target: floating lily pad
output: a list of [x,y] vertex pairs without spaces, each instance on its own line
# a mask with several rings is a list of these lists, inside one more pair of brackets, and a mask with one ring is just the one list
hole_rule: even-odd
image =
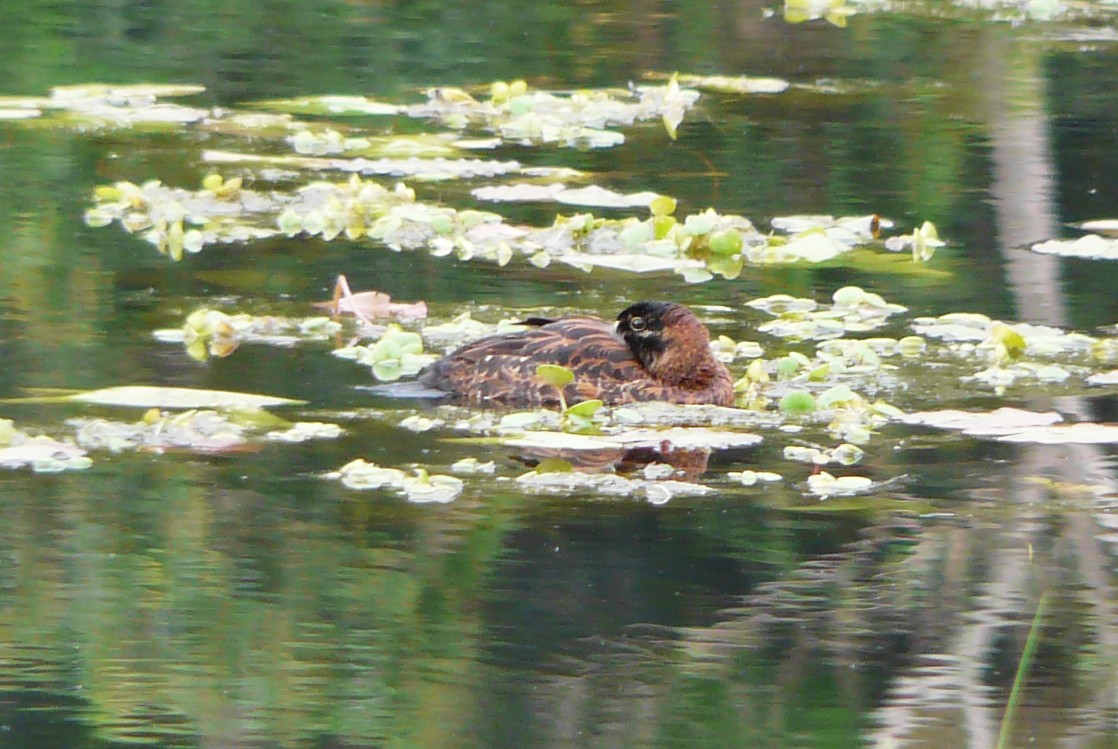
[[496,465],[494,461],[481,462],[476,458],[471,457],[462,459],[451,465],[450,469],[453,473],[469,475],[476,474],[493,474],[496,470]]
[[67,470],[82,470],[92,465],[92,460],[86,455],[86,451],[80,447],[70,443],[60,442],[46,435],[32,436],[16,428],[12,420],[0,419],[0,469],[10,469],[29,468],[36,473],[55,473]]
[[767,471],[755,471],[750,469],[740,472],[728,472],[726,475],[728,479],[735,481],[744,486],[752,486],[782,481],[783,477],[778,473]]
[[710,76],[679,74],[678,79],[681,84],[693,87],[702,91],[726,94],[751,95],[756,94],[777,94],[786,91],[791,83],[781,78],[758,76],[722,76],[714,75]]
[[621,447],[659,447],[665,443],[682,450],[703,448],[720,449],[750,447],[763,441],[759,435],[695,427],[676,427],[665,429],[629,429],[617,433],[592,436],[568,433],[535,431],[497,438],[500,443],[515,447],[584,450],[596,450]]
[[383,467],[361,459],[357,459],[326,475],[326,478],[339,481],[348,488],[360,490],[390,489],[414,503],[447,503],[453,501],[463,492],[464,484],[461,479],[447,475],[430,475],[424,469],[419,469],[409,474],[400,469]]
[[913,262],[925,262],[931,259],[937,249],[946,244],[939,238],[937,229],[931,222],[925,221],[921,226],[914,229],[913,234],[891,237],[885,241],[885,248],[894,252],[911,251]]
[[336,424],[321,422],[296,422],[286,429],[268,431],[264,437],[270,441],[293,443],[299,443],[316,439],[334,439],[340,436],[343,432],[342,428]]
[[1118,370],[1111,370],[1106,372],[1098,373],[1089,376],[1085,379],[1088,384],[1099,386],[1108,385],[1118,385]]
[[1030,428],[1005,434],[995,435],[997,440],[1003,442],[1045,444],[1055,445],[1070,444],[1118,444],[1118,424],[1076,423]]
[[1034,412],[1008,407],[1002,407],[991,412],[969,411],[950,409],[909,413],[902,418],[904,423],[953,430],[958,430],[974,434],[994,434],[1017,431],[1030,428],[1051,426],[1064,420],[1061,416],[1054,412]]
[[438,181],[458,179],[490,178],[523,172],[521,162],[458,158],[454,159],[443,156],[427,157],[412,156],[397,158],[350,158],[294,155],[273,155],[207,150],[202,153],[203,162],[219,165],[247,165],[285,169],[344,172],[370,176],[388,176],[423,181]]
[[56,109],[64,109],[89,124],[101,127],[134,127],[143,125],[184,124],[200,122],[210,114],[209,110],[159,102],[160,98],[195,95],[205,90],[201,85],[176,85],[154,84],[120,85],[85,84],[72,86],[59,86],[51,89],[49,107]]
[[1096,234],[1089,234],[1077,239],[1071,240],[1050,240],[1031,245],[1032,251],[1042,254],[1051,254],[1066,257],[1076,257],[1111,260],[1118,259],[1118,239],[1109,239]]
[[424,354],[422,338],[418,333],[407,331],[394,324],[388,326],[374,343],[337,349],[333,352],[335,356],[356,361],[371,368],[376,379],[383,382],[388,382],[415,375],[437,358],[434,354]]
[[864,450],[855,445],[845,443],[834,448],[828,449],[802,445],[794,445],[786,446],[783,451],[783,457],[787,460],[810,463],[814,465],[824,465],[835,463],[849,466],[859,462],[865,454]]
[[410,117],[440,119],[449,126],[461,128],[476,127],[498,133],[504,140],[524,145],[555,144],[596,148],[616,146],[624,142],[624,135],[606,128],[660,118],[672,138],[683,116],[699,97],[698,91],[680,88],[676,79],[663,86],[641,86],[630,89],[588,90],[565,93],[531,90],[521,82],[494,86],[490,100],[479,100],[461,89],[438,88],[428,91],[428,102],[407,107],[403,110]]
[[545,185],[520,183],[518,184],[484,187],[473,190],[472,194],[480,200],[499,202],[556,202],[572,205],[619,208],[632,207],[646,207],[659,196],[655,193],[645,191],[631,194],[622,194],[597,186],[591,186],[580,188],[569,188],[564,185],[556,183]]
[[290,347],[301,341],[326,340],[341,331],[341,324],[324,316],[301,318],[285,318],[274,316],[254,316],[246,314],[227,314],[218,310],[204,308],[189,314],[181,328],[155,330],[152,335],[158,340],[169,343],[182,343],[191,357],[202,362],[210,356],[223,357],[230,355],[243,343],[254,343],[285,347]]
[[10,399],[10,402],[78,402],[110,406],[169,409],[256,409],[274,406],[302,404],[306,401],[270,396],[226,391],[154,386],[119,386],[62,395]]
[[749,306],[779,315],[778,319],[760,325],[757,330],[777,336],[802,340],[836,338],[851,332],[865,332],[884,325],[890,316],[906,311],[905,307],[887,302],[879,295],[865,291],[858,287],[850,286],[837,290],[833,295],[834,305],[820,309],[814,300],[792,298],[785,295],[777,295],[748,302]]
[[643,496],[652,504],[664,504],[675,496],[702,496],[714,493],[712,489],[697,483],[669,480],[652,480],[626,477],[607,473],[584,473],[576,471],[556,472],[531,471],[516,478],[517,486],[526,490],[543,493],[553,493],[566,495],[577,492],[589,492],[607,496],[626,497]]
[[853,495],[869,493],[875,489],[875,484],[870,478],[859,476],[846,476],[836,477],[825,471],[821,471],[808,477],[807,482],[809,493],[817,495],[824,499],[834,496],[848,497]]
[[784,18],[787,23],[795,24],[822,19],[835,26],[845,29],[849,17],[857,13],[857,8],[846,0],[784,0]]
[[1113,236],[1118,234],[1118,219],[1101,219],[1084,222],[1078,226],[1085,231],[1096,232]]
[[181,450],[204,452],[226,452],[242,448],[247,444],[254,429],[252,423],[240,421],[225,414],[210,410],[194,410],[165,414],[154,409],[139,421],[130,423],[101,419],[74,419],[69,422],[76,430],[76,442],[85,449],[102,449],[116,452],[141,449],[154,451]]
[[254,107],[295,114],[357,116],[375,116],[394,115],[400,112],[401,106],[371,99],[362,96],[340,95],[323,95],[261,101],[251,103]]

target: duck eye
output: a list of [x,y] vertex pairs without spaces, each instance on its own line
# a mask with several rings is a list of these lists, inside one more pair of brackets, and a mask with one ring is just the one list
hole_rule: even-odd
[[641,331],[645,329],[645,322],[643,318],[639,316],[631,318],[629,322],[629,326],[632,331],[637,332]]

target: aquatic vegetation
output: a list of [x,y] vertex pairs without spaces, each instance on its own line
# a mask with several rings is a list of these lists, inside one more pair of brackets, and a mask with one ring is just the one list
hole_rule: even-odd
[[400,469],[384,467],[357,458],[338,469],[325,475],[327,479],[340,481],[347,488],[359,490],[371,490],[386,489],[391,490],[413,503],[450,503],[461,494],[465,486],[463,481],[453,476],[437,474],[433,475],[422,469],[416,469],[411,475]]
[[327,340],[341,331],[341,324],[324,316],[301,318],[283,318],[275,316],[253,316],[245,313],[231,315],[214,309],[203,308],[189,314],[181,328],[155,330],[152,335],[159,341],[170,343],[182,343],[190,357],[202,362],[210,356],[223,357],[230,355],[243,343],[255,343],[286,347],[290,347],[301,341],[315,340],[320,341]]
[[776,77],[753,76],[690,75],[681,73],[677,75],[680,83],[704,91],[725,94],[749,95],[758,94],[777,94],[785,91],[792,85],[787,81]]
[[399,325],[390,324],[375,342],[367,345],[356,345],[335,349],[332,353],[338,357],[355,360],[359,363],[370,367],[374,376],[379,381],[388,382],[415,375],[438,357],[433,354],[424,353],[422,337],[417,333],[403,330]]
[[660,195],[646,191],[627,194],[623,194],[595,185],[577,188],[570,188],[560,183],[542,184],[517,183],[510,185],[490,186],[474,189],[471,194],[480,200],[495,202],[556,202],[564,204],[591,207],[625,208],[630,207],[647,207]]
[[91,466],[92,462],[84,449],[71,443],[61,442],[45,435],[33,436],[17,428],[12,420],[0,419],[0,469],[10,469],[29,468],[36,473],[56,473],[68,470],[81,470]]
[[824,465],[835,463],[847,466],[857,464],[864,456],[866,451],[855,445],[844,443],[830,449],[815,446],[799,445],[790,445],[785,447],[783,451],[783,457],[787,460],[809,463],[816,465]]
[[[962,379],[975,381],[999,391],[1020,381],[1060,382],[1073,376],[1088,377],[1097,363],[1106,363],[1108,346],[1106,342],[1079,332],[1069,332],[1053,327],[1020,323],[1010,324],[976,313],[949,313],[935,318],[919,317],[912,320],[912,328],[924,336],[945,341],[942,352],[961,359],[976,360],[989,365],[978,371],[961,375]],[[1059,358],[1067,359],[1061,363],[1050,361]]]
[[1002,442],[1046,444],[1118,444],[1118,425],[1081,422],[1067,424],[1061,415],[1055,412],[1033,412],[1007,407],[1002,407],[993,411],[985,412],[964,411],[952,409],[937,411],[911,413],[903,418],[906,423],[942,429],[957,430],[968,436],[993,439]]
[[778,315],[777,319],[758,327],[759,331],[780,337],[801,340],[837,338],[851,332],[865,332],[884,325],[890,316],[906,311],[905,307],[887,302],[878,294],[866,292],[859,287],[849,286],[837,290],[833,296],[834,303],[830,308],[819,309],[814,300],[793,298],[783,294],[749,301],[748,306]]
[[852,475],[837,477],[824,470],[807,477],[808,492],[824,499],[834,496],[851,496],[871,492],[876,488],[873,481],[866,477]]
[[8,402],[23,402],[58,403],[71,402],[110,406],[167,409],[201,409],[252,410],[278,406],[304,404],[302,400],[238,392],[162,386],[130,385],[75,392],[71,391],[45,390],[45,394],[19,398],[8,399]]
[[588,90],[565,93],[531,90],[524,81],[496,82],[491,86],[489,100],[478,100],[464,90],[444,87],[428,90],[428,102],[406,107],[405,112],[409,117],[438,119],[448,126],[461,129],[475,127],[498,134],[506,141],[529,145],[548,143],[595,148],[610,147],[624,143],[624,135],[606,128],[660,118],[672,139],[685,113],[699,97],[698,91],[681,88],[674,79],[664,86],[636,86],[629,89]]
[[[520,81],[494,83],[487,91],[433,88],[421,104],[395,104],[359,97],[303,97],[252,105],[278,114],[232,110],[210,114],[196,125],[215,135],[248,135],[288,147],[289,154],[205,150],[203,162],[239,171],[204,175],[197,190],[124,181],[98,187],[85,217],[90,226],[120,225],[176,261],[213,245],[302,236],[357,242],[398,252],[410,251],[540,270],[562,265],[588,272],[672,273],[691,283],[737,278],[749,268],[783,265],[847,264],[874,272],[928,274],[927,263],[944,243],[934,225],[925,221],[909,234],[882,238],[895,225],[880,216],[789,215],[772,218],[770,231],[760,231],[749,218],[709,208],[678,216],[676,199],[649,191],[621,193],[568,168],[523,165],[517,161],[465,157],[466,152],[507,143],[597,148],[624,142],[619,128],[659,118],[671,137],[702,89],[731,95],[783,93],[787,80],[673,75],[663,85],[571,92],[536,91]],[[735,384],[737,409],[646,404],[605,409],[599,401],[562,402],[559,409],[481,415],[448,407],[386,415],[400,429],[476,444],[499,444],[516,450],[591,452],[670,447],[681,450],[743,449],[759,443],[761,429],[786,440],[784,459],[816,465],[851,465],[861,460],[883,426],[905,415],[881,397],[904,393],[911,372],[932,362],[965,393],[1035,381],[1067,388],[1079,383],[1107,386],[1118,351],[1104,338],[959,314],[911,319],[912,335],[865,337],[907,314],[906,308],[855,285],[836,289],[827,304],[782,293],[748,301],[745,306],[773,317],[756,327],[770,342],[714,337],[711,350],[726,364],[747,360]],[[472,311],[426,321],[426,304],[400,305],[381,292],[352,293],[342,277],[328,306],[334,315],[353,314],[362,321],[354,327],[324,316],[284,317],[199,309],[188,315],[181,328],[155,331],[158,340],[181,343],[194,359],[228,355],[242,343],[288,346],[352,335],[352,341],[332,354],[361,363],[382,383],[413,377],[443,351],[492,333],[515,330],[523,315],[487,309],[489,322],[474,319]],[[512,176],[509,184],[485,183],[470,190],[472,198],[493,202],[550,202],[637,213],[613,218],[585,212],[555,215],[549,226],[515,224],[498,213],[436,203],[417,193],[427,181],[491,180]],[[458,496],[460,484],[356,461],[336,473],[346,486],[386,486],[411,498]],[[518,483],[642,495],[663,502],[677,492],[653,472],[641,478],[555,478],[566,473],[546,466]],[[173,448],[176,424],[165,423],[152,438],[140,426],[91,421],[82,427],[87,443]],[[179,418],[200,434],[179,441],[197,448],[246,437],[211,409],[219,399],[182,397],[177,402],[204,415]],[[351,120],[302,122],[294,116],[432,119],[455,132],[373,133]],[[824,473],[809,478],[806,491],[819,497],[873,491],[878,484]],[[287,440],[337,436],[332,424],[306,423],[268,429],[266,439]],[[844,19],[849,9],[841,3],[799,4],[792,14]],[[133,391],[96,397],[161,406],[179,394]],[[454,474],[489,476],[497,466],[475,458],[455,463]],[[740,485],[775,480],[771,472],[733,472]],[[349,179],[306,181],[304,174],[329,171],[350,172]],[[543,373],[560,391],[571,372],[552,367]],[[156,92],[110,94],[129,106]],[[382,183],[363,174],[404,178],[416,184]],[[12,109],[36,109],[39,101],[20,101]],[[372,322],[383,317],[405,321],[406,326]],[[1105,221],[1082,228],[1106,232]],[[722,313],[736,319],[737,309],[724,306]]]
[[784,0],[783,13],[785,21],[791,24],[803,23],[809,21],[823,19],[835,26],[842,28],[846,27],[848,18],[858,12],[857,3],[851,3],[846,0]]
[[452,473],[467,475],[476,474],[493,474],[496,470],[496,465],[494,461],[481,462],[477,458],[471,457],[462,459],[449,466]]
[[731,480],[739,483],[743,486],[752,486],[782,481],[783,477],[779,474],[771,471],[756,471],[749,469],[739,472],[727,472],[726,477]]
[[565,471],[540,471],[536,470],[520,475],[515,480],[517,487],[530,492],[568,495],[574,492],[584,492],[615,497],[643,497],[653,504],[665,504],[674,496],[701,496],[713,494],[715,490],[700,484],[674,480],[635,478],[606,473],[585,473],[571,470]]
[[937,228],[930,221],[925,221],[910,234],[891,237],[885,241],[886,249],[896,252],[911,250],[913,262],[928,262],[934,255],[936,250],[946,244],[939,238]]
[[[201,155],[204,162],[217,166],[232,167],[250,167],[260,170],[287,170],[353,173],[364,176],[377,176],[403,178],[419,182],[438,182],[450,180],[491,179],[506,175],[531,176],[535,170],[525,168],[517,161],[499,161],[471,158],[450,158],[446,156],[410,156],[370,158],[362,156],[352,158],[257,154],[207,150]],[[579,176],[562,173],[554,176]],[[444,151],[449,151],[452,142]]]
[[1097,234],[1088,234],[1076,239],[1062,240],[1057,239],[1036,243],[1031,246],[1032,251],[1042,254],[1110,260],[1118,259],[1118,239],[1104,237]]
[[[424,250],[437,257],[453,255],[460,260],[483,259],[504,266],[519,256],[540,269],[557,262],[590,272],[595,266],[638,273],[671,271],[691,282],[703,282],[718,276],[735,279],[747,265],[825,262],[875,240],[880,227],[890,225],[876,216],[836,219],[829,217],[793,217],[773,220],[774,229],[793,232],[790,236],[762,234],[746,217],[720,214],[711,208],[679,219],[674,216],[675,201],[662,195],[638,194],[630,199],[650,206],[648,218],[606,219],[587,213],[556,217],[552,226],[542,228],[509,224],[497,213],[459,209],[418,201],[414,190],[399,182],[392,189],[354,175],[343,183],[313,182],[289,192],[249,190],[236,178],[227,183],[218,175],[208,175],[199,191],[170,188],[155,180],[139,185],[123,182],[97,188],[94,206],[85,212],[86,223],[97,228],[116,222],[129,233],[138,233],[175,261],[215,243],[243,242],[277,236],[311,235],[327,241],[339,238],[376,241],[395,251]],[[579,199],[606,200],[601,189],[584,188]]]
[[51,88],[50,97],[34,99],[35,109],[42,116],[52,115],[62,122],[68,119],[79,126],[107,129],[132,128],[164,128],[201,122],[210,114],[208,110],[163,102],[159,99],[196,95],[204,91],[204,87],[196,85],[151,84],[123,85],[83,84]]
[[245,411],[219,412],[207,409],[167,413],[152,408],[137,422],[123,422],[101,418],[75,418],[66,423],[74,428],[76,443],[87,450],[108,450],[116,453],[126,450],[162,451],[225,452],[237,450],[258,439],[291,443],[317,439],[334,439],[341,435],[342,429],[338,425],[315,422],[298,422],[293,424],[258,412]]
[[513,432],[486,440],[513,447],[579,450],[597,450],[622,447],[626,448],[643,447],[658,448],[666,444],[677,450],[742,448],[756,445],[762,441],[762,437],[755,434],[699,427],[671,427],[663,429],[650,428],[640,429],[634,428],[612,429],[606,427],[602,434],[586,435],[566,432],[532,431]]

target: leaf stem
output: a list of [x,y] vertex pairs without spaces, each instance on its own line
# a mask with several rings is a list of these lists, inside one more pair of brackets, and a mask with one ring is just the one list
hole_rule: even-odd
[[1004,749],[1008,744],[1010,730],[1015,716],[1024,682],[1040,639],[1041,622],[1048,598],[1048,591],[1044,591],[1040,598],[1026,642],[1022,652],[1002,721],[996,749]]

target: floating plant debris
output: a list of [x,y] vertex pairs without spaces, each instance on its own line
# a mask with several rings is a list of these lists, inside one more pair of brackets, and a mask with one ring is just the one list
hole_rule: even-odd
[[422,469],[417,469],[411,474],[399,469],[384,467],[357,458],[333,472],[326,474],[326,478],[339,481],[349,489],[368,490],[386,489],[391,490],[414,503],[448,503],[457,498],[464,490],[464,482],[457,477],[446,475],[433,475]]
[[374,344],[350,346],[334,350],[333,354],[342,358],[351,359],[370,367],[377,380],[384,382],[389,382],[416,375],[426,366],[436,359],[436,355],[424,353],[422,337],[417,333],[403,330],[400,326],[394,324],[388,326]]
[[[138,233],[175,261],[215,243],[244,242],[281,235],[309,234],[327,241],[342,237],[355,241],[367,238],[396,251],[423,249],[438,257],[452,255],[461,260],[482,259],[504,266],[517,256],[542,269],[555,261],[587,271],[600,267],[637,272],[675,272],[689,282],[702,282],[719,275],[732,280],[748,265],[827,261],[873,239],[882,222],[875,216],[847,219],[811,217],[811,228],[790,236],[761,234],[745,217],[719,214],[711,209],[676,219],[674,199],[642,193],[637,201],[649,205],[649,218],[606,219],[586,213],[557,217],[549,228],[509,225],[500,215],[476,210],[461,210],[416,200],[416,191],[398,182],[392,189],[354,175],[343,183],[313,182],[289,192],[245,189],[240,178],[225,180],[220,174],[207,175],[199,191],[170,188],[155,180],[139,185],[123,181],[96,189],[94,206],[85,211],[87,224],[102,227],[117,221],[129,233]],[[576,194],[600,199],[604,193],[593,187]],[[774,225],[800,228],[805,220],[776,221]],[[876,297],[862,293],[867,301]]]
[[17,428],[12,420],[0,419],[0,469],[10,469],[29,468],[36,473],[56,473],[68,470],[82,470],[91,466],[92,462],[84,449],[71,443],[61,442],[45,435],[32,436]]
[[577,471],[530,471],[514,479],[520,489],[541,493],[567,494],[586,492],[607,496],[622,497],[644,496],[651,504],[663,504],[676,496],[701,496],[713,494],[714,490],[704,485],[684,481],[631,478],[609,473],[585,473]]
[[775,336],[800,340],[836,338],[851,332],[865,332],[884,325],[890,316],[906,311],[905,307],[887,302],[878,294],[867,292],[858,287],[851,286],[838,289],[833,295],[834,305],[820,310],[813,300],[792,298],[787,295],[776,295],[747,302],[748,306],[778,315],[777,320],[759,325],[758,330]]
[[284,442],[301,442],[313,439],[334,439],[342,434],[340,426],[315,422],[300,422],[292,424],[260,412],[244,412],[222,413],[205,409],[168,413],[152,408],[138,422],[123,422],[106,419],[78,418],[67,422],[76,429],[77,444],[88,450],[100,449],[118,452],[126,450],[214,452],[226,452],[240,449],[261,437],[266,440]]
[[244,342],[290,347],[304,340],[327,340],[341,330],[341,324],[324,316],[292,319],[273,316],[254,316],[247,314],[227,314],[218,310],[203,308],[189,314],[181,328],[155,330],[152,335],[158,340],[169,343],[182,343],[191,357],[202,362],[210,356],[223,357],[230,355]]

